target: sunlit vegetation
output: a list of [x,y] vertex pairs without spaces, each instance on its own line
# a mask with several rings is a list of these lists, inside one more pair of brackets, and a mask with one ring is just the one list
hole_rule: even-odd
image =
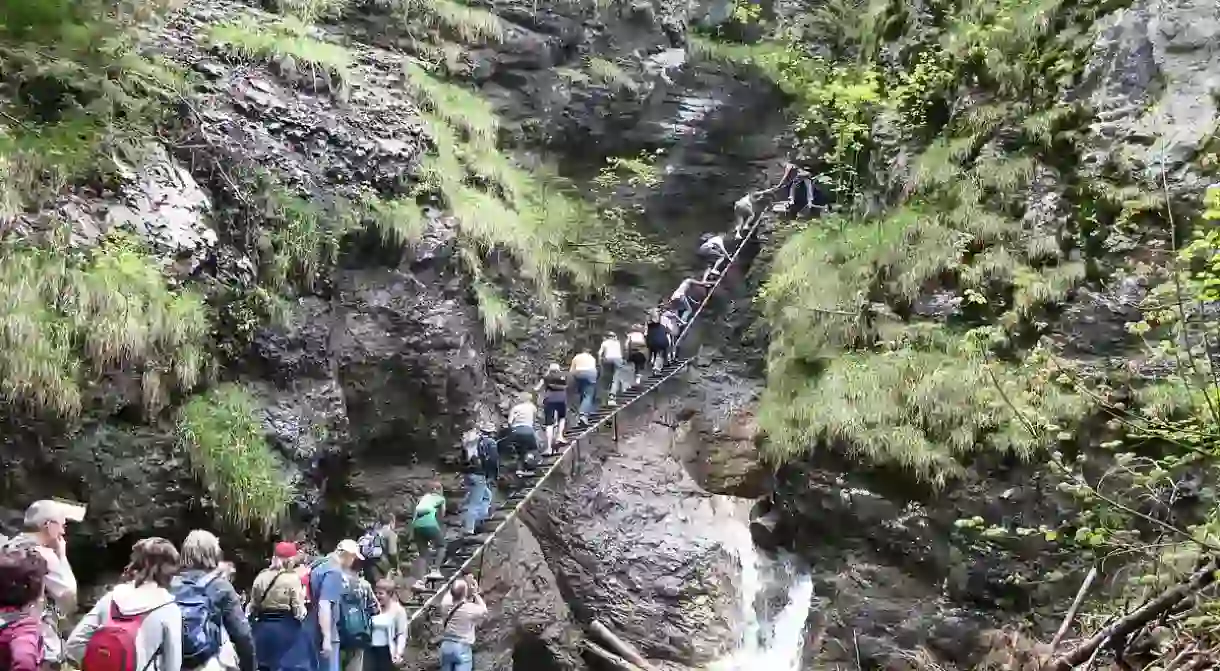
[[206,346],[209,324],[203,299],[190,290],[171,290],[156,263],[130,238],[114,237],[83,256],[68,256],[63,250],[7,244],[0,250],[0,346],[6,354],[0,358],[0,394],[10,403],[27,406],[28,410],[74,417],[81,413],[87,387],[105,373],[121,369],[139,374],[143,408],[152,416],[163,407],[174,390],[188,391],[201,381],[209,362]]
[[310,35],[311,27],[291,15],[271,24],[261,25],[249,19],[215,25],[209,30],[208,41],[217,48],[239,58],[273,63],[289,78],[305,77],[313,81],[324,82],[334,91],[344,90],[350,83],[351,53],[342,46],[323,41]]
[[228,383],[193,398],[180,409],[177,425],[177,435],[193,471],[206,487],[221,517],[240,529],[255,526],[270,532],[286,512],[293,495],[279,460],[271,451],[264,434],[262,412],[255,397],[246,388]]
[[636,93],[639,86],[626,70],[616,62],[601,57],[589,57],[587,67],[591,77],[617,92]]
[[488,10],[471,6],[455,0],[375,0],[376,4],[391,11],[402,24],[420,23],[460,42],[470,44],[502,41],[508,29],[504,21]]

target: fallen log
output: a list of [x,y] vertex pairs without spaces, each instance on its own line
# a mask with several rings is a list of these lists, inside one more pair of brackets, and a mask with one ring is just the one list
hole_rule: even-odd
[[635,648],[610,631],[607,627],[598,620],[594,620],[591,624],[591,631],[605,642],[614,651],[630,662],[647,671],[652,671],[652,667]]
[[623,671],[641,671],[639,667],[585,638],[583,642],[585,648],[602,660],[612,666]]
[[1186,580],[1168,589],[1136,610],[1108,625],[1071,651],[1053,661],[1049,668],[1052,671],[1068,671],[1090,659],[1108,641],[1125,641],[1127,637],[1192,595],[1215,582],[1217,572],[1220,568],[1220,562],[1213,557]]

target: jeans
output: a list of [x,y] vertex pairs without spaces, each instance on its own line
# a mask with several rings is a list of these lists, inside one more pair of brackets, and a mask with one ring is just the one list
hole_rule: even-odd
[[466,493],[463,503],[464,516],[463,523],[465,534],[473,534],[478,526],[488,515],[492,501],[492,494],[486,475],[479,473],[467,473],[464,478]]
[[580,398],[579,412],[582,416],[590,414],[593,410],[594,398],[597,380],[597,371],[578,371],[573,374],[576,385],[577,392]]
[[473,654],[472,647],[468,644],[450,640],[443,640],[441,646],[440,653],[441,671],[473,671]]
[[612,400],[625,387],[622,383],[622,377],[623,361],[620,359],[607,359],[602,362],[602,371],[601,378],[609,378],[609,396]]

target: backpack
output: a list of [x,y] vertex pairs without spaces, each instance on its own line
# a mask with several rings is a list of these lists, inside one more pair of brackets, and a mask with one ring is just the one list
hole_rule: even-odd
[[359,580],[354,578],[347,581],[339,603],[338,627],[340,648],[367,648],[371,642],[371,635],[372,625],[368,600],[364,590],[360,589]]
[[365,532],[357,541],[361,556],[367,560],[377,560],[383,555],[382,540],[381,536],[377,527],[372,527]]
[[479,439],[477,445],[477,454],[484,471],[489,471],[498,470],[500,456],[498,442],[491,437],[483,435]]
[[214,572],[201,577],[189,579],[180,577],[175,580],[172,590],[176,602],[181,610],[183,630],[182,639],[182,664],[184,668],[195,668],[203,665],[219,653],[222,643],[221,622],[220,613],[205,589],[220,573]]
[[[137,635],[145,619],[160,606],[142,613],[130,615],[122,614],[113,600],[110,605],[108,621],[93,632],[86,644],[81,664],[81,671],[143,671],[137,668]],[[153,663],[160,652],[160,648],[148,661],[145,668]]]

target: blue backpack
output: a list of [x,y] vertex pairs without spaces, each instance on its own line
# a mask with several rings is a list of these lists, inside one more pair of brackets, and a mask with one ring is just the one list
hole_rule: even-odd
[[171,587],[171,591],[180,610],[183,628],[182,641],[182,664],[184,668],[195,668],[203,665],[219,653],[222,644],[221,621],[220,613],[205,589],[219,575],[219,571],[195,578],[176,577]]

